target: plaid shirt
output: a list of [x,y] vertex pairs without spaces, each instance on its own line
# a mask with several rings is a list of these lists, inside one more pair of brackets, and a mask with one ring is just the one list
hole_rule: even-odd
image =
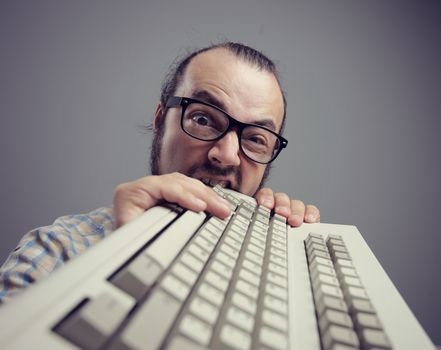
[[36,281],[42,278],[63,265],[68,261],[108,235],[113,231],[113,215],[112,208],[103,207],[86,214],[64,216],[57,219],[52,225],[31,230],[21,239],[17,247],[9,256],[6,261],[0,269],[0,304],[4,303],[11,297]]

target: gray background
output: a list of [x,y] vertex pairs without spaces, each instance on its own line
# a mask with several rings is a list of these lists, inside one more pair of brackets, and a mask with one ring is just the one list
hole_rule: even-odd
[[426,330],[436,343],[441,343],[439,324],[441,285],[438,269],[441,238],[438,224],[441,170],[439,160],[441,55],[439,46],[441,15],[439,1],[264,1],[201,0],[185,1],[2,1],[0,5],[0,99],[1,133],[0,144],[1,184],[0,259],[4,259],[22,235],[31,228],[51,223],[57,216],[88,211],[99,206],[111,204],[113,188],[119,183],[139,178],[148,172],[148,154],[150,135],[141,133],[139,126],[149,124],[159,96],[159,85],[174,57],[186,53],[185,47],[195,48],[224,39],[240,41],[262,50],[278,63],[289,102],[286,135],[290,139],[289,147],[275,164],[269,185],[320,207],[323,222],[356,224]]

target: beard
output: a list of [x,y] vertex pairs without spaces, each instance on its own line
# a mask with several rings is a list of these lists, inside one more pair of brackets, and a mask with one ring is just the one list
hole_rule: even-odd
[[[238,192],[242,182],[242,174],[239,167],[234,166],[222,167],[215,166],[208,158],[202,163],[194,163],[184,175],[194,178],[197,173],[206,174],[216,176],[227,176],[232,175],[234,179],[235,183],[234,189]],[[150,166],[152,175],[161,175],[160,168],[160,162],[162,143],[164,132],[164,118],[161,118],[161,121],[153,131],[153,135],[152,144],[150,150]],[[271,166],[269,163],[265,169],[261,182],[253,195],[263,187],[270,173]]]

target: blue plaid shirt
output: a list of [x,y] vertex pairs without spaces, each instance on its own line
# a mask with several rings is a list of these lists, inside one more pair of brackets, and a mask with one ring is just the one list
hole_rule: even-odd
[[9,256],[0,269],[0,305],[10,298],[31,284],[47,275],[64,264],[68,261],[108,235],[113,231],[113,213],[112,208],[103,207],[86,214],[64,216],[57,219],[52,225],[31,230],[21,239],[17,247]]

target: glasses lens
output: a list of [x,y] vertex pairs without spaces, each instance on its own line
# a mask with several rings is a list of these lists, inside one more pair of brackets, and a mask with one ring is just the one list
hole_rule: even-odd
[[223,133],[228,127],[229,123],[228,118],[225,114],[209,106],[197,103],[192,103],[187,106],[184,114],[182,122],[183,127],[186,132],[195,137],[202,140],[213,140]]
[[247,156],[254,160],[258,162],[265,163],[270,162],[278,152],[280,145],[280,141],[278,137],[274,134],[262,128],[251,126],[246,126],[242,132],[241,143],[243,151]]

